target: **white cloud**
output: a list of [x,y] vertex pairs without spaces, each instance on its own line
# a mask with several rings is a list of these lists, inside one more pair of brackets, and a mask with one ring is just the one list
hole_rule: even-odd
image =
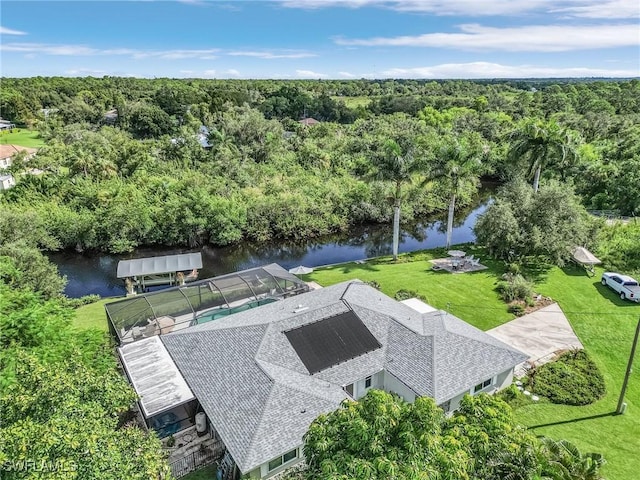
[[627,19],[640,17],[640,4],[635,0],[609,0],[601,2],[578,2],[578,5],[574,5],[556,8],[551,10],[552,13],[560,13],[575,17],[580,17],[598,19]]
[[466,50],[482,50],[555,52],[577,50],[636,46],[640,44],[637,24],[578,26],[546,25],[536,25],[503,28],[487,27],[477,24],[466,24],[458,26],[462,33],[432,33],[415,36],[381,37],[365,39],[351,39],[337,38],[333,41],[340,45],[371,46],[390,47],[388,46],[447,48]]
[[216,70],[210,69],[209,70],[205,70],[203,73],[203,76],[208,77],[215,77],[216,75]]
[[285,7],[307,9],[313,9],[342,7],[347,8],[377,7],[409,12],[432,13],[438,15],[458,15],[463,14],[469,16],[512,15],[539,9],[549,2],[544,0],[411,0],[282,0],[281,4]]
[[349,72],[343,71],[341,71],[337,73],[341,76],[345,78],[354,78],[357,76]]
[[594,77],[632,77],[637,76],[637,71],[631,70],[619,70],[583,67],[552,67],[536,65],[503,65],[495,63],[481,62],[473,62],[471,63],[455,63],[413,68],[393,68],[382,72],[384,77],[393,78],[433,78],[437,79],[454,78],[544,78]]
[[292,8],[311,9],[338,7],[351,8],[374,7],[391,9],[404,12],[429,13],[442,16],[460,15],[469,16],[513,16],[532,12],[545,13],[561,12],[571,16],[595,18],[631,18],[640,16],[640,10],[636,0],[559,0],[555,1],[549,0],[280,0],[281,5]]
[[312,79],[326,78],[329,76],[328,75],[321,73],[316,72],[309,70],[296,70],[296,76],[300,78],[314,78]]
[[187,75],[190,75],[195,73],[195,71],[191,70],[180,70],[179,73]]
[[240,56],[253,57],[265,59],[294,59],[314,57],[318,55],[306,52],[277,53],[265,51],[232,51],[227,53],[227,55],[234,56]]
[[223,73],[227,75],[236,77],[240,76],[240,72],[238,70],[234,69],[229,69],[223,72]]
[[27,35],[27,33],[25,32],[7,28],[2,26],[0,26],[0,34],[7,35]]
[[86,68],[79,68],[77,69],[73,69],[65,71],[65,75],[78,76],[102,76],[107,75],[107,72],[103,70],[99,70]]
[[219,49],[172,50],[146,50],[126,48],[108,49],[99,49],[83,45],[68,45],[12,42],[0,44],[0,50],[10,52],[18,52],[43,54],[59,56],[130,56],[136,59],[149,58],[151,57],[172,60],[192,58],[207,59],[214,59],[218,57],[214,54],[219,52]]

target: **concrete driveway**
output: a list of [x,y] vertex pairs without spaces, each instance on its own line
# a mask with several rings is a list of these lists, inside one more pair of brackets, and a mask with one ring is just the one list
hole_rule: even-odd
[[560,350],[584,348],[575,334],[570,324],[558,304],[555,303],[485,332],[530,356],[528,361],[516,367],[516,376],[521,376],[526,372],[527,362],[531,362],[537,365],[544,363],[552,359],[555,353]]

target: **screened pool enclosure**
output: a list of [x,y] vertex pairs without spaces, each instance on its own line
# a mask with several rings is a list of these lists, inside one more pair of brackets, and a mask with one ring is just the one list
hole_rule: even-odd
[[308,285],[275,263],[269,265],[193,282],[183,286],[165,289],[157,292],[142,294],[105,305],[110,330],[119,345],[150,337],[167,333],[225,316],[308,291]]

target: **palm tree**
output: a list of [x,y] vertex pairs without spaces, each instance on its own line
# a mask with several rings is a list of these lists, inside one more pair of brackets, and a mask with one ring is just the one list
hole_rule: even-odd
[[533,184],[534,192],[538,191],[540,177],[543,167],[555,164],[565,168],[577,159],[576,142],[571,132],[553,120],[547,121],[536,119],[525,119],[518,129],[511,133],[511,147],[508,155],[516,162],[527,161],[529,166],[529,174],[534,176]]
[[442,145],[438,150],[431,174],[431,178],[436,179],[441,179],[450,195],[450,199],[447,224],[446,244],[446,248],[450,247],[451,243],[456,199],[461,187],[465,185],[477,183],[478,178],[482,171],[482,164],[474,149],[469,144],[465,139],[449,138]]
[[374,171],[370,178],[380,181],[391,183],[393,186],[393,207],[394,211],[393,228],[393,259],[397,260],[399,242],[400,210],[403,195],[402,190],[403,185],[411,183],[413,174],[419,171],[421,165],[417,158],[413,155],[413,151],[408,148],[403,151],[402,147],[394,140],[387,140],[383,145],[380,155],[373,158]]
[[556,441],[547,437],[541,437],[542,478],[554,480],[601,480],[600,468],[606,463],[602,455],[595,453],[581,453],[577,447],[567,440],[562,440]]

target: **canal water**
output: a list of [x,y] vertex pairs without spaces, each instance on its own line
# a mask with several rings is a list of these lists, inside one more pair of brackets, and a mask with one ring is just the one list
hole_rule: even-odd
[[[117,265],[120,260],[201,251],[203,260],[203,267],[198,278],[206,278],[275,262],[287,269],[300,265],[311,267],[357,260],[390,254],[392,250],[392,224],[388,223],[355,228],[345,233],[299,242],[286,241],[246,242],[227,247],[205,246],[199,249],[161,248],[140,248],[129,254],[119,255],[98,253],[82,254],[71,252],[57,252],[49,254],[50,260],[58,266],[59,272],[67,277],[66,295],[75,298],[90,294],[97,294],[104,297],[124,295],[125,291],[123,281],[116,278]],[[440,216],[402,230],[399,251],[406,252],[445,246],[446,238],[446,212]],[[491,200],[486,190],[472,206],[456,214],[452,239],[453,244],[473,242],[476,238],[472,230],[478,215],[484,212]]]

